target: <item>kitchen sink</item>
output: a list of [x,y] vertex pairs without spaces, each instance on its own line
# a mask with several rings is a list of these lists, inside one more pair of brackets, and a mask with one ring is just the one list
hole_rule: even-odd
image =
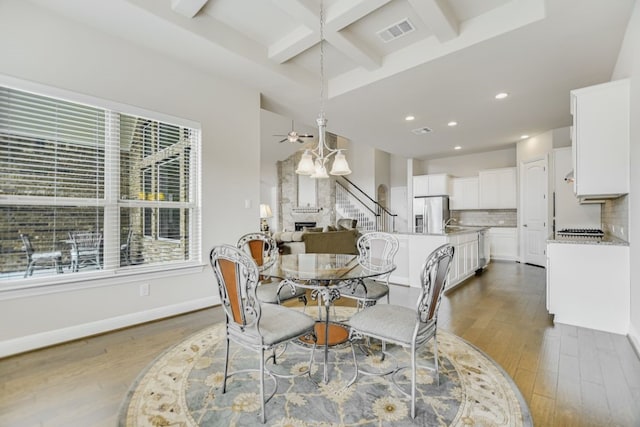
[[445,233],[453,233],[465,231],[471,231],[476,230],[479,228],[477,227],[468,226],[452,225],[448,225],[446,226],[445,227]]
[[449,230],[453,231],[464,230],[471,228],[470,227],[455,225],[446,225],[445,228],[445,230]]

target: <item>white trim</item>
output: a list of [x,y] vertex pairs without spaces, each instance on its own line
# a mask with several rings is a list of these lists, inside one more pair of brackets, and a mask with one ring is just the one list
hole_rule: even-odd
[[40,348],[73,340],[147,322],[213,306],[219,303],[219,297],[207,297],[181,303],[128,314],[101,320],[21,337],[0,342],[0,358],[13,355]]
[[[0,301],[18,298],[37,296],[84,289],[89,289],[122,284],[124,278],[128,282],[145,281],[162,278],[191,274],[202,273],[207,265],[203,264],[188,264],[182,263],[172,267],[166,264],[161,266],[151,265],[147,268],[139,267],[132,269],[123,269],[100,272],[93,271],[85,273],[81,272],[70,274],[64,274],[66,282],[52,281],[58,275],[40,279],[35,279],[29,284],[22,283],[11,288],[3,288],[0,282]],[[32,279],[23,279],[27,281]]]
[[627,336],[638,357],[639,359],[640,357],[640,333],[639,331],[635,329],[634,325],[630,323],[629,326],[629,331]]
[[497,255],[491,254],[491,261],[509,261],[520,262],[520,258],[517,256],[501,255]]

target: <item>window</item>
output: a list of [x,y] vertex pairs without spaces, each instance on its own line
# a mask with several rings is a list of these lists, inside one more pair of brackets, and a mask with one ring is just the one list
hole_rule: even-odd
[[38,277],[53,281],[68,278],[67,273],[85,272],[99,274],[126,268],[133,271],[142,267],[200,263],[199,220],[200,210],[198,194],[200,133],[196,126],[181,120],[160,120],[128,114],[126,106],[106,109],[0,86],[0,255],[0,281],[17,281]]

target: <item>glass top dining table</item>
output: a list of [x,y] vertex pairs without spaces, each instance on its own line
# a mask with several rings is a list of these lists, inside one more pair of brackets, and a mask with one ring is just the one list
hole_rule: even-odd
[[330,321],[330,306],[340,297],[340,290],[357,286],[365,286],[362,280],[388,274],[397,267],[382,259],[372,258],[361,259],[358,255],[344,254],[321,254],[305,253],[280,255],[272,267],[262,272],[262,275],[281,280],[280,287],[280,292],[287,292],[287,286],[292,292],[295,286],[311,290],[311,298],[323,304],[325,308],[325,316],[322,320],[319,309],[319,317],[316,325],[317,345],[324,345],[324,365],[323,382],[328,383],[327,359],[329,347],[348,341],[349,329],[342,324]]
[[387,274],[395,269],[395,265],[389,263],[382,259],[369,258],[365,261],[359,259],[358,255],[344,254],[322,254],[305,253],[301,254],[294,254],[280,255],[272,267],[261,274],[280,279],[288,279],[296,281],[315,281],[324,286],[329,282],[357,280]]

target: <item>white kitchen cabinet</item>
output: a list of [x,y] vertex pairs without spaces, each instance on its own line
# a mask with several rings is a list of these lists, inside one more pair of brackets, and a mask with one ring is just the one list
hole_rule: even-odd
[[389,282],[394,284],[409,285],[409,266],[410,262],[409,251],[409,243],[410,235],[406,234],[395,234],[395,236],[398,240],[399,248],[394,260],[396,265],[396,268],[389,277]]
[[[478,232],[471,232],[446,235],[432,235],[412,234],[398,235],[401,245],[403,240],[407,241],[406,256],[407,261],[399,264],[397,269],[390,278],[390,282],[394,283],[403,284],[418,288],[421,286],[420,279],[421,268],[429,255],[440,246],[446,243],[454,245],[454,257],[450,266],[448,289],[453,288],[469,277],[473,275],[478,268],[479,263],[478,256]],[[401,256],[399,251],[396,260]]]
[[547,307],[550,313],[554,315],[554,323],[560,323],[625,335],[629,332],[630,293],[629,258],[629,247],[616,245],[573,243],[556,243],[548,242],[547,247]]
[[518,249],[517,228],[513,227],[495,227],[489,229],[488,235],[490,242],[490,250],[491,258],[497,260],[504,260],[515,261],[518,257]]
[[469,177],[467,178],[453,178],[451,182],[450,209],[455,210],[462,210],[479,209],[479,177]]
[[574,176],[574,191],[577,197],[584,198],[616,197],[629,192],[630,107],[629,80],[625,79],[571,91],[571,112],[573,116],[573,124],[571,132],[572,140]]
[[448,289],[455,287],[469,277],[473,275],[478,268],[479,264],[478,255],[478,232],[459,234],[449,235],[448,242],[454,246],[454,255],[449,274]]
[[408,234],[408,275],[409,279],[408,284],[411,287],[421,288],[421,284],[420,279],[421,269],[427,258],[433,251],[442,245],[448,243],[448,239],[446,235]]
[[429,175],[419,175],[413,177],[413,191],[414,197],[441,195],[450,195],[450,177],[446,174],[431,174]]
[[485,170],[479,171],[479,208],[484,209],[516,209],[516,168],[514,167]]

